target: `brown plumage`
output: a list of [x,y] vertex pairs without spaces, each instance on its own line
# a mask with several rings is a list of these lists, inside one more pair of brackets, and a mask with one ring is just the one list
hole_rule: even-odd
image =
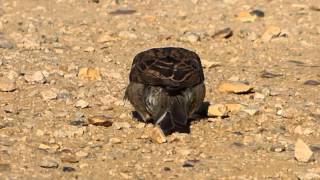
[[125,93],[126,100],[127,98],[144,121],[153,120],[155,124],[159,125],[166,134],[170,133],[173,131],[188,131],[188,120],[199,107],[203,101],[205,94],[204,77],[201,62],[199,56],[195,53],[186,49],[180,48],[169,47],[165,48],[156,48],[141,52],[134,57],[129,79],[130,81]]

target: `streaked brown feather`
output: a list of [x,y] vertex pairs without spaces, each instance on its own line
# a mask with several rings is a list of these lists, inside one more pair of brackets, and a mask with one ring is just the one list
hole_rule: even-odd
[[140,53],[136,55],[133,61],[132,68],[130,74],[130,81],[140,83],[147,85],[157,86],[161,86],[167,89],[174,90],[179,90],[194,86],[203,82],[204,78],[201,62],[199,57],[196,53],[183,48],[168,47],[166,48],[156,48],[147,50]]

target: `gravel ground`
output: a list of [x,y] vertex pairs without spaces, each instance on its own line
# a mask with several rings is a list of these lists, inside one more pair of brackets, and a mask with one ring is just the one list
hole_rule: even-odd
[[[179,0],[165,1],[93,0],[0,0],[0,179],[320,179],[320,50],[320,0]],[[175,133],[167,137],[167,142],[159,144],[150,135],[153,125],[139,122],[131,116],[132,108],[129,103],[123,101],[124,90],[128,82],[128,75],[133,57],[139,52],[150,47],[180,46],[197,52],[203,61],[207,91],[205,101],[210,103],[210,116],[191,122],[191,134]],[[222,87],[228,82],[229,91]]]

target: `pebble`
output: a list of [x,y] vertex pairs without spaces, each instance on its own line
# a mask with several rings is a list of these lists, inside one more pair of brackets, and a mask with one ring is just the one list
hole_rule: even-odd
[[83,158],[88,157],[89,153],[84,151],[79,151],[75,153],[75,155],[81,158]]
[[102,115],[103,116],[95,116],[88,119],[89,124],[92,124],[97,126],[101,126],[108,127],[112,126],[112,122],[110,121],[111,117],[106,116]]
[[257,93],[257,91],[254,95],[254,99],[265,99],[265,95],[261,93]]
[[277,26],[269,26],[271,27],[267,27],[266,31],[264,33],[261,38],[262,41],[264,42],[268,42],[272,39],[278,37],[281,33],[281,29]]
[[87,67],[83,67],[85,68],[81,68],[78,73],[78,77],[81,79],[94,81],[95,80],[102,80],[101,71],[99,69],[95,68]]
[[76,156],[72,154],[63,154],[60,158],[61,162],[66,163],[78,163],[79,162],[79,158]]
[[299,180],[319,180],[320,178],[320,174],[309,172],[307,173],[302,173],[297,175]]
[[120,31],[118,35],[120,38],[127,39],[136,39],[139,37],[137,35],[129,31]]
[[67,166],[64,166],[62,170],[64,171],[62,172],[71,172],[75,171],[75,168]]
[[253,87],[251,87],[251,86],[241,82],[223,82],[225,83],[221,83],[218,87],[218,91],[222,92],[233,93],[239,94],[243,93],[247,93],[251,92],[252,89],[253,91]]
[[229,104],[225,104],[225,105],[230,112],[240,112],[238,111],[245,109],[243,108],[247,107],[241,104],[235,103],[227,103]]
[[97,38],[97,42],[99,43],[103,43],[113,41],[115,41],[115,38],[113,37],[108,33],[104,33],[102,34]]
[[90,52],[91,53],[95,51],[95,48],[91,46],[90,46],[86,48],[85,47],[84,52]]
[[83,109],[84,108],[85,108],[89,107],[89,103],[87,101],[83,100],[79,100],[75,103],[75,107]]
[[163,132],[159,127],[156,127],[154,128],[150,131],[149,136],[153,141],[159,144],[166,143],[167,141],[166,137]]
[[129,123],[125,122],[114,122],[112,126],[113,126],[114,129],[118,130],[131,128],[131,125]]
[[195,43],[199,41],[200,41],[201,37],[200,39],[200,35],[197,34],[192,32],[187,32],[185,33],[178,39],[183,42]]
[[220,30],[219,30],[212,35],[211,37],[214,38],[222,38],[226,39],[231,37],[233,34],[233,32],[231,28],[228,27]]
[[201,62],[203,67],[206,68],[210,69],[211,68],[216,67],[221,65],[221,63],[219,62],[206,60],[202,59]]
[[57,90],[55,89],[50,89],[48,90],[42,91],[41,94],[42,98],[47,101],[48,100],[52,100],[57,99],[58,95]]
[[295,144],[295,150],[294,154],[297,161],[301,162],[305,162],[306,163],[311,161],[312,159],[313,161],[313,153],[309,146],[302,140],[300,139],[299,138]]
[[0,91],[5,92],[11,92],[16,90],[16,83],[6,79],[1,79],[0,82]]
[[316,86],[320,85],[320,81],[314,80],[308,80],[304,82],[304,85]]
[[241,21],[242,22],[253,22],[257,19],[257,15],[253,13],[245,11],[246,12],[241,12],[238,14],[237,15],[237,19]]
[[211,116],[224,117],[228,116],[229,111],[227,106],[222,104],[217,104],[213,105],[210,105],[208,108],[208,116]]
[[110,138],[109,143],[113,145],[114,144],[120,144],[121,143],[121,139],[117,138]]
[[37,71],[32,74],[25,75],[25,77],[24,77],[27,82],[32,83],[40,83],[42,84],[46,82],[46,79],[44,75],[41,71]]
[[40,167],[45,168],[58,168],[59,164],[58,162],[52,159],[46,158],[44,158],[40,163]]
[[242,111],[252,116],[257,115],[259,112],[260,111],[259,108],[255,107],[249,107],[242,110]]

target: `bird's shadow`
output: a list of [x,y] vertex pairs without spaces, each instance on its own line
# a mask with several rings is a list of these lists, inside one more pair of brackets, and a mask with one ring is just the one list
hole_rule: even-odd
[[[192,122],[200,121],[201,119],[208,118],[208,110],[210,103],[206,101],[207,102],[203,102],[199,108],[188,120],[188,122],[184,129],[177,129],[171,133],[175,132],[184,133],[190,133],[190,127]],[[140,122],[146,123],[150,123],[154,124],[154,121],[151,119],[147,121],[143,120],[143,119],[137,111],[132,111],[132,115],[134,119]]]

